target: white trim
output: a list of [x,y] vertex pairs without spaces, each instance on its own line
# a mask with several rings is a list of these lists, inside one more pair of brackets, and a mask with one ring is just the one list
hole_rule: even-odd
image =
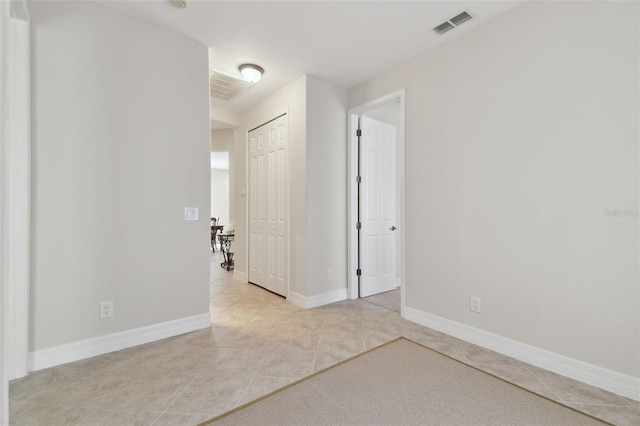
[[27,358],[29,346],[29,282],[30,260],[30,192],[31,170],[30,127],[30,74],[29,21],[14,17],[25,13],[26,5],[18,3],[12,5],[13,12],[9,22],[8,35],[6,105],[6,121],[3,163],[3,239],[2,243],[4,272],[3,281],[5,286],[3,310],[6,322],[4,339],[6,362],[6,373],[9,380],[25,376],[27,372]]
[[349,110],[348,123],[348,184],[347,193],[348,203],[347,208],[348,219],[347,226],[348,230],[347,235],[347,273],[348,279],[347,284],[348,298],[353,299],[358,299],[358,278],[355,272],[358,264],[357,246],[357,230],[352,224],[356,223],[358,211],[357,206],[357,186],[354,184],[358,168],[358,159],[357,138],[355,134],[358,127],[358,114]]
[[32,371],[38,370],[71,362],[155,341],[210,327],[211,323],[210,315],[207,313],[130,330],[106,335],[35,351],[30,353],[29,366]]
[[287,299],[289,302],[304,309],[309,309],[345,300],[347,299],[347,289],[345,288],[317,295],[307,297],[291,291],[288,292]]
[[233,279],[244,283],[248,283],[248,277],[247,273],[239,271],[238,271],[234,269],[233,274]]
[[505,355],[544,369],[635,400],[640,400],[640,378],[630,376],[549,351],[498,335],[412,308],[406,307],[404,317],[408,320]]
[[[397,154],[399,166],[396,171],[398,192],[397,197],[400,207],[400,214],[397,220],[400,243],[396,246],[400,256],[405,262],[398,268],[399,278],[402,283],[406,283],[406,209],[405,187],[406,183],[405,174],[405,142],[406,92],[404,88],[359,106],[349,109],[348,114],[348,201],[347,263],[347,273],[348,277],[347,294],[350,299],[358,299],[358,279],[356,273],[357,263],[357,233],[355,226],[357,219],[357,189],[356,182],[358,158],[356,130],[358,122],[358,116],[370,110],[395,100],[400,100],[400,136],[397,142]],[[406,304],[406,285],[401,285],[401,314],[403,318]]]
[[[4,302],[8,286],[5,276],[6,262],[4,252],[0,251],[0,323],[2,327],[0,334],[0,370],[1,388],[0,423],[4,426],[9,425],[9,370],[7,360],[7,354],[8,346],[6,337],[9,331],[6,327],[7,321]],[[8,53],[7,38],[10,15],[9,2],[0,2],[0,157],[4,156],[6,140],[6,126],[8,121],[6,115],[7,107],[5,103],[6,93],[8,86],[6,76],[8,65]],[[5,214],[4,208],[6,192],[3,185],[0,189],[0,225],[4,222],[3,218]],[[0,227],[0,247],[4,246],[5,234]],[[0,162],[0,175],[4,175],[5,171],[4,163]]]

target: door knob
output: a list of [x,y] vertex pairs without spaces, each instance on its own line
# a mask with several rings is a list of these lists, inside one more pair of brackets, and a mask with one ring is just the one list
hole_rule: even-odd
[[391,231],[395,231],[397,228],[394,226],[393,225],[390,229]]

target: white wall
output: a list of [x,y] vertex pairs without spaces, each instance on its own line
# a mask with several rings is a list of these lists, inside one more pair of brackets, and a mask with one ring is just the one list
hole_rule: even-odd
[[[8,47],[6,44],[10,16],[9,11],[9,2],[1,2],[0,8],[0,110],[4,111],[6,99],[6,58],[8,54]],[[4,326],[0,327],[0,420],[3,425],[8,424],[8,385],[9,377],[5,352],[6,331]],[[5,134],[6,125],[4,112],[0,115],[0,176],[4,176],[3,158],[3,154],[6,145]],[[4,254],[0,254],[0,300],[5,301],[5,286],[7,283],[4,278],[6,271],[6,266],[4,263]],[[0,223],[4,223],[4,216],[6,189],[2,181],[2,191],[0,194]],[[0,319],[2,325],[6,323],[5,311],[2,303],[0,301]],[[0,242],[4,245],[5,236],[1,225],[0,228]]]
[[229,156],[229,170],[211,170],[211,214],[220,217],[220,221],[227,229],[231,229],[235,224],[235,203],[231,197],[235,192],[235,152],[234,148],[235,142],[234,130],[230,129],[211,130],[211,152],[228,152]]
[[[306,243],[307,279],[306,292],[301,294],[308,296],[318,295],[347,288],[346,251],[347,226],[346,221],[347,201],[346,197],[347,181],[347,145],[346,141],[347,123],[346,90],[334,87],[313,76],[307,76],[307,93],[306,104],[307,126],[307,151],[306,155],[307,193],[307,239]],[[333,279],[329,279],[328,270],[332,271]]]
[[247,231],[248,197],[241,195],[242,190],[247,190],[247,132],[286,112],[288,116],[289,136],[288,154],[290,163],[289,175],[290,185],[290,288],[297,292],[303,292],[305,288],[306,274],[306,119],[306,76],[303,76],[249,109],[241,116],[240,125],[235,133],[235,158],[234,165],[236,172],[235,179],[236,183],[235,194],[231,197],[235,200],[236,236],[234,244],[235,260],[235,270],[241,273],[247,274],[247,241],[248,235]]
[[[529,2],[470,32],[369,81],[349,92],[349,106],[356,106],[405,86],[407,95],[406,171],[407,253],[407,306],[415,309],[633,377],[640,377],[640,317],[638,223],[638,118],[639,111],[638,2]],[[468,305],[470,295],[482,297],[482,314],[470,313]],[[629,211],[626,216],[608,217],[605,210]]]
[[[38,350],[84,339],[208,313],[209,285],[209,211],[210,199],[208,57],[206,46],[120,14],[93,2],[29,2],[32,16],[33,116],[32,292],[31,349]],[[98,320],[98,302],[114,300],[114,318]],[[200,221],[184,222],[184,207],[199,207]]]
[[229,214],[229,171],[220,169],[211,169],[211,217],[218,217],[220,221],[219,224],[225,226],[225,229],[230,229],[231,224]]
[[[247,197],[241,196],[240,191],[246,188],[246,132],[285,112],[289,115],[290,229],[290,291],[305,298],[346,289],[346,91],[332,86],[312,76],[303,76],[245,112],[241,118],[241,124],[236,134],[236,240],[235,244],[236,270],[246,274],[247,268]],[[329,281],[327,272],[331,269],[334,278]]]
[[211,142],[210,144],[212,152],[231,152],[233,149],[235,141],[234,138],[234,129],[217,129],[211,131]]

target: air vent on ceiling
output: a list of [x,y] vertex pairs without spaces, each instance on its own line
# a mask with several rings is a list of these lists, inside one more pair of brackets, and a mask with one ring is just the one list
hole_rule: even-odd
[[212,97],[224,100],[230,100],[237,95],[249,87],[250,83],[240,78],[226,74],[216,70],[212,70],[210,77],[210,93]]
[[440,35],[460,25],[465,22],[469,21],[473,17],[467,12],[462,12],[445,22],[433,28],[433,30],[436,34]]
[[458,15],[450,19],[450,22],[456,26],[458,26],[463,23],[471,19],[471,15],[466,12],[463,12]]
[[456,27],[447,21],[439,25],[433,29],[438,35],[442,34]]

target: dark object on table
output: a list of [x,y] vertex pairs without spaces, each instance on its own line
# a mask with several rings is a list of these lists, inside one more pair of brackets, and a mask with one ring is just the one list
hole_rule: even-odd
[[224,260],[225,261],[221,263],[221,267],[226,269],[228,271],[234,267],[234,262],[233,257],[234,253],[230,252],[231,243],[234,239],[234,234],[230,233],[222,234],[222,233],[218,235],[221,249],[223,253]]
[[219,232],[221,233],[223,229],[223,226],[219,225],[219,218],[213,217],[211,217],[211,243],[212,251],[215,252],[216,246],[216,237]]

